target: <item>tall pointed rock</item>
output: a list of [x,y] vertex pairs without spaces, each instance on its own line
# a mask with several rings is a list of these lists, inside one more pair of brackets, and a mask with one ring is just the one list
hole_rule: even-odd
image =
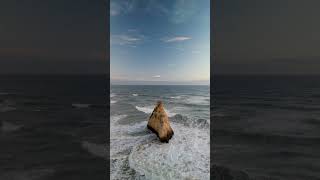
[[151,115],[149,119],[147,127],[158,136],[161,142],[166,142],[168,143],[174,133],[170,125],[170,123],[167,115],[164,109],[163,103],[160,101],[159,100]]

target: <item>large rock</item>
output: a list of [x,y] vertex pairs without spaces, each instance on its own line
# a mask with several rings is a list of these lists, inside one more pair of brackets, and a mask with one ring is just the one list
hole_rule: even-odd
[[159,101],[153,111],[149,119],[147,127],[156,134],[159,138],[161,142],[166,142],[168,143],[174,133],[170,125],[170,123],[167,115],[164,109],[163,103],[160,101]]

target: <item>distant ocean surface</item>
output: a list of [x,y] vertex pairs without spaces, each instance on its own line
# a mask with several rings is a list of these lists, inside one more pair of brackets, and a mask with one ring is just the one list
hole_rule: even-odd
[[107,123],[107,109],[109,104],[105,98],[108,96],[106,89],[108,82],[106,76],[96,76],[28,75],[21,75],[17,76],[7,75],[0,75],[0,82],[0,180],[15,180],[44,179],[48,180],[93,179],[99,180],[106,179],[106,167],[107,149],[106,145]]
[[214,76],[213,81],[214,92],[212,92],[213,102],[214,106],[212,110],[213,122],[212,121],[214,139],[210,141],[212,142],[214,151],[210,153],[213,155],[214,163],[231,169],[245,171],[252,179],[263,180],[320,180],[320,76]]
[[[111,179],[210,179],[210,93],[209,86],[195,86],[155,85],[151,86],[141,85],[113,85],[111,88],[110,100],[111,108],[110,137]],[[174,131],[174,135],[169,143],[160,143],[156,135],[147,129],[147,121],[159,99],[163,102],[172,127]]]

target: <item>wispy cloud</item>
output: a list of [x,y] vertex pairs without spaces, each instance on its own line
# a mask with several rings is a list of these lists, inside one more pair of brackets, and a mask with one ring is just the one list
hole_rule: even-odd
[[179,42],[189,40],[193,38],[186,36],[175,36],[177,37],[163,38],[162,41],[168,43],[175,42]]
[[128,29],[126,32],[119,34],[114,34],[110,36],[110,41],[112,45],[127,45],[131,47],[137,47],[138,44],[140,44],[147,39],[145,35],[141,33],[138,29],[136,29],[130,28],[132,29]]
[[130,45],[137,44],[140,40],[141,42],[141,38],[127,35],[112,35],[111,38],[111,44],[122,45]]
[[151,77],[153,78],[160,78],[162,76],[158,75],[154,75],[154,76]]

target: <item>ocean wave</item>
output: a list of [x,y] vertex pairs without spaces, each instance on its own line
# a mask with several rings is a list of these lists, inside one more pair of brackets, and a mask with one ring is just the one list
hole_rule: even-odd
[[5,112],[12,111],[16,110],[15,103],[9,100],[5,100],[1,103],[0,104],[0,112]]
[[[147,114],[151,114],[153,112],[154,108],[153,106],[149,106],[145,107],[135,106],[135,108],[139,111],[143,112]],[[166,112],[169,117],[172,117],[176,115],[176,113],[174,113],[166,109],[165,110]]]
[[189,104],[202,105],[209,105],[210,101],[210,97],[202,96],[188,96],[185,101],[185,103]]
[[209,96],[205,96],[189,95],[180,95],[176,96],[171,96],[170,99],[174,100],[176,102],[189,105],[209,105],[210,101],[210,97]]
[[132,96],[138,96],[138,94],[132,94]]
[[117,95],[115,93],[111,93],[110,96],[110,98],[115,97]]
[[172,96],[169,98],[174,99],[181,99],[181,96]]
[[103,158],[107,158],[107,151],[106,147],[107,148],[105,144],[97,144],[86,141],[83,141],[82,143],[82,147],[88,151],[90,153],[95,156]]
[[91,105],[89,104],[75,103],[74,103],[73,102],[72,107],[79,108],[87,108]]
[[130,153],[129,160],[130,167],[134,169],[140,176],[146,179],[210,179],[210,141],[209,130],[187,127],[177,123],[170,123],[175,133],[169,143],[160,143],[156,136],[140,144],[137,144]]
[[121,119],[126,117],[128,115],[114,115],[110,117],[111,121],[111,122],[115,122]]
[[210,126],[210,121],[206,120],[207,119],[197,118],[189,118],[186,116],[180,115],[182,114],[178,114],[176,115],[170,119],[173,122],[185,125],[186,126],[196,128],[208,128],[209,130]]
[[118,101],[112,100],[110,100],[111,105],[112,104],[114,104]]
[[22,127],[22,125],[18,125],[4,121],[2,121],[1,130],[4,132],[10,132],[18,130]]

